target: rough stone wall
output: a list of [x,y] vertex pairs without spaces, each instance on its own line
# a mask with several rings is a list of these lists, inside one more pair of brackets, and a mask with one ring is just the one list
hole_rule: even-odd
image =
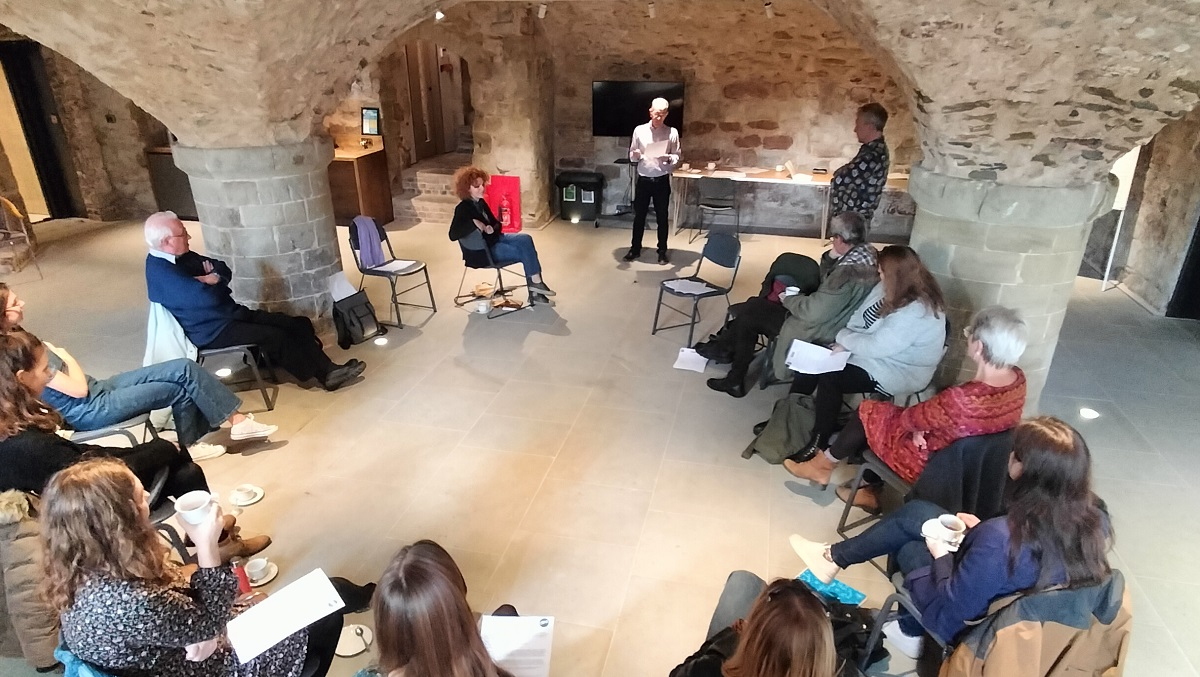
[[43,47],[43,55],[58,111],[71,153],[71,158],[88,218],[111,220],[143,217],[156,209],[144,152],[146,146],[166,144],[167,135],[164,127],[130,101],[64,57]]
[[[381,69],[378,63],[372,64],[360,61],[358,71],[350,87],[349,94],[323,120],[324,129],[338,147],[343,148],[355,147],[363,137],[361,133],[361,107],[381,107],[380,91],[381,87]],[[386,137],[369,137],[374,144],[386,144]]]
[[26,209],[24,201],[21,196],[16,178],[7,155],[2,145],[0,145],[0,195],[8,199],[25,215]]
[[616,156],[601,139],[593,139],[591,85],[594,80],[677,80],[685,83],[684,127],[681,131],[685,159],[694,163],[712,161],[748,166],[773,166],[792,159],[798,167],[838,167],[853,156],[859,148],[852,131],[856,107],[871,100],[880,101],[892,115],[886,130],[894,169],[905,169],[919,158],[914,122],[895,68],[863,50],[855,36],[842,29],[830,16],[812,4],[791,3],[786,17],[767,18],[759,3],[728,3],[722,0],[659,3],[656,19],[645,18],[645,5],[616,2],[554,3],[543,22],[552,46],[556,70],[555,151],[557,166],[597,168],[614,180],[621,166],[600,167],[623,155],[629,139],[625,137]]
[[1131,213],[1132,222],[1127,221],[1124,227],[1133,229],[1133,239],[1121,279],[1129,289],[1160,314],[1164,314],[1174,291],[1200,216],[1200,108],[1164,128],[1142,153],[1150,155],[1140,195],[1130,195],[1131,202],[1137,197],[1136,214]]
[[[1011,184],[1052,186],[1083,185],[1103,178],[1117,157],[1150,139],[1162,126],[1180,117],[1196,104],[1200,90],[1200,5],[1184,0],[1129,2],[1122,0],[1065,0],[1031,3],[998,0],[812,0],[878,49],[882,58],[893,59],[906,76],[916,103],[925,168],[951,176],[992,179]],[[787,11],[808,0],[777,0],[774,7]]]
[[380,61],[379,67],[381,76],[380,93],[381,118],[384,122],[382,132],[387,154],[392,193],[402,192],[402,170],[415,163],[411,102],[409,91],[409,79],[406,53],[402,48],[384,56]]

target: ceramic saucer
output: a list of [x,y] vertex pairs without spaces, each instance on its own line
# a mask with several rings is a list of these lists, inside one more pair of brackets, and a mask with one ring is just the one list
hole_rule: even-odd
[[251,587],[257,588],[267,584],[276,578],[279,572],[279,568],[277,564],[273,562],[268,562],[266,575],[259,580],[250,582]]
[[[373,641],[373,633],[370,627],[358,624],[351,624],[343,628],[335,651],[336,655],[342,657],[351,657],[365,652]],[[358,633],[361,628],[361,635]]]
[[[242,484],[235,488],[231,495],[230,502],[235,506],[240,507],[244,507],[252,505],[260,501],[265,496],[265,491],[260,487],[250,484]],[[234,498],[233,494],[242,490],[247,490],[253,493],[249,498],[241,499]]]

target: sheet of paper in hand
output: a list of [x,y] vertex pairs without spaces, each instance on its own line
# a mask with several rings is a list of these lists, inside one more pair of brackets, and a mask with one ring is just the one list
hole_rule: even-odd
[[320,569],[316,569],[269,596],[266,600],[252,607],[229,622],[226,629],[228,639],[237,656],[240,663],[245,664],[299,630],[345,606],[326,574]]
[[545,677],[549,675],[554,625],[554,618],[542,616],[482,616],[480,630],[483,642],[493,660],[515,677]]
[[785,361],[788,367],[794,371],[807,374],[817,374],[840,371],[844,368],[851,354],[847,351],[834,352],[824,347],[798,340],[793,341]]

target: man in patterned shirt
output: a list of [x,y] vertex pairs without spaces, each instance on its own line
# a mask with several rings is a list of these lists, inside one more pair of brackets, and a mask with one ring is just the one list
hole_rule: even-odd
[[868,226],[877,207],[886,181],[890,160],[889,152],[883,136],[883,130],[889,114],[880,104],[872,102],[861,106],[857,112],[854,131],[861,146],[856,156],[847,164],[835,171],[831,183],[830,208],[829,212],[830,218],[849,211],[862,215]]

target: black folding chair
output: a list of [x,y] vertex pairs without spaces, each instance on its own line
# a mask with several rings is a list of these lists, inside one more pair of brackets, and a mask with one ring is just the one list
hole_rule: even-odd
[[[735,236],[722,232],[712,232],[703,249],[701,258],[693,275],[666,280],[660,283],[660,289],[652,329],[652,335],[661,329],[669,329],[685,326],[689,328],[687,347],[692,347],[695,326],[699,319],[698,303],[701,299],[724,296],[728,307],[730,303],[728,295],[734,284],[740,263],[740,242]],[[710,282],[701,276],[701,269],[705,260],[712,261],[715,265],[732,270],[727,285],[720,285]],[[689,317],[689,322],[659,327],[660,312],[663,307],[680,314]],[[692,302],[691,312],[687,313],[663,302],[664,294],[682,298],[690,298]],[[682,282],[687,282],[706,285],[704,290],[677,289],[675,285]]]
[[[356,265],[362,276],[359,289],[363,288],[366,276],[384,277],[388,280],[391,292],[390,298],[394,322],[388,323],[399,328],[403,327],[400,311],[402,305],[416,308],[429,309],[436,313],[436,305],[427,267],[423,261],[415,260],[398,261],[385,229],[369,217],[359,215],[349,227],[349,242]],[[387,246],[388,260],[375,267],[364,267],[362,263],[359,228],[362,221],[362,227],[375,227],[381,244]],[[422,286],[427,286],[430,305],[403,302],[399,300],[402,295]],[[397,290],[398,279],[419,273],[424,273],[424,281],[402,290]]]

